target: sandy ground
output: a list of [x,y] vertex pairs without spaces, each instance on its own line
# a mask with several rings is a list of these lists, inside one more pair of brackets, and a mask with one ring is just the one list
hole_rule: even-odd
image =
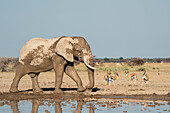
[[[104,82],[104,75],[108,74],[107,73],[106,71],[99,71],[95,72],[95,87],[93,88],[97,89],[93,92],[87,91],[83,92],[83,94],[96,95],[106,95],[113,94],[134,95],[147,94],[166,95],[170,92],[170,68],[170,64],[167,64],[162,66],[160,71],[160,75],[158,75],[157,71],[153,71],[150,69],[151,70],[146,72],[149,76],[149,81],[150,82],[146,83],[141,79],[143,72],[136,71],[137,77],[138,75],[138,80],[134,81],[129,79],[126,77],[124,72],[118,72],[120,76],[115,82],[115,86],[114,83],[110,86],[106,86]],[[44,89],[44,94],[51,94],[54,89],[55,82],[54,80],[55,76],[54,72],[44,72],[39,75],[39,81],[40,87]],[[8,93],[11,84],[15,74],[14,72],[3,72],[5,73],[0,73],[0,93]],[[32,85],[31,78],[27,75],[26,74],[21,80],[19,84],[19,90],[21,91],[25,91],[28,93],[32,93]],[[66,75],[64,75],[62,86],[65,90],[64,92],[76,92],[76,90],[77,86],[76,86],[75,82]],[[85,71],[78,71],[83,83],[83,86],[85,86],[89,83],[87,74],[89,74]],[[151,67],[152,69],[153,65],[153,63]]]

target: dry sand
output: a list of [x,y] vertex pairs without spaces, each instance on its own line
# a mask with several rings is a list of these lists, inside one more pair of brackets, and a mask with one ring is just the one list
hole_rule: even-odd
[[[149,76],[149,81],[150,82],[146,83],[141,79],[143,72],[135,71],[137,72],[133,71],[137,74],[139,80],[133,81],[134,80],[129,80],[122,71],[118,72],[120,76],[115,82],[115,87],[113,83],[111,86],[105,86],[104,81],[103,83],[104,77],[107,73],[106,71],[99,71],[95,72],[95,83],[94,92],[88,91],[86,91],[80,94],[91,95],[117,95],[146,95],[168,95],[169,92],[170,94],[170,64],[145,64],[145,66],[148,70],[147,73]],[[44,72],[39,75],[39,81],[40,87],[44,90],[43,94],[50,94],[53,92],[55,84],[55,76],[54,72]],[[14,72],[3,72],[5,73],[0,73],[0,93],[3,94],[7,94],[9,93],[9,89],[15,74]],[[77,93],[76,89],[77,87],[74,81],[71,79],[66,75],[64,75],[62,86],[63,89],[65,93]],[[27,91],[24,93],[32,94],[32,85],[31,78],[27,75],[21,79],[21,80],[19,84],[19,90],[22,91]],[[85,86],[89,83],[87,73],[86,71],[79,71],[78,73],[80,76],[82,80],[83,84],[83,86]],[[153,67],[157,67],[158,65],[160,68],[160,75],[158,75],[157,71],[152,69]],[[107,64],[112,66],[116,66],[116,64]]]

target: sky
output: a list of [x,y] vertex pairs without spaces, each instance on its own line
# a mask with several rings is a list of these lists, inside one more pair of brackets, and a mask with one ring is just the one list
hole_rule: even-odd
[[25,43],[32,38],[39,37],[47,39],[55,37],[64,36],[81,36],[85,38],[89,44],[91,48],[93,54],[98,58],[105,58],[103,57],[115,58],[124,57],[129,58],[133,57],[150,58],[166,57],[170,57],[170,0],[0,0],[0,57],[19,57],[20,50]]

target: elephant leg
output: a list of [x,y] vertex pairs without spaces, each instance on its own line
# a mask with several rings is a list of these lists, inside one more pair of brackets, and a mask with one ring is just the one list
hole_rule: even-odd
[[78,87],[78,90],[77,91],[81,92],[87,90],[83,87],[82,82],[77,72],[74,67],[75,66],[71,66],[67,65],[65,71],[65,72],[69,77],[75,81]]
[[55,91],[53,91],[57,93],[64,92],[60,89],[61,87],[63,78],[64,68],[65,67],[62,68],[60,67],[61,70],[57,69],[55,69]]
[[61,88],[60,90],[62,84],[63,76],[65,68],[66,61],[61,57],[57,56],[54,56],[53,59],[53,65],[55,73],[55,91],[53,92],[58,93],[62,92]]
[[38,110],[40,102],[39,100],[33,100],[32,105],[32,113],[38,113]]
[[23,66],[24,65],[19,64],[16,69],[16,73],[15,76],[11,85],[11,87],[9,91],[12,92],[18,92],[18,88],[19,82],[22,77],[27,74],[24,69]]
[[18,107],[18,102],[20,101],[14,100],[12,101],[10,101],[11,108],[13,112],[14,113],[20,113]]
[[58,100],[56,100],[55,103],[55,113],[62,113],[62,109],[60,103],[62,102]]
[[43,92],[41,88],[39,86],[38,81],[38,77],[39,73],[29,73],[30,77],[31,77],[32,83],[33,92],[35,93],[39,93]]

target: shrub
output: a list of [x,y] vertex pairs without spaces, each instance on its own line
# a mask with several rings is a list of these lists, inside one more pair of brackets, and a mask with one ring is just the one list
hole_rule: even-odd
[[115,71],[113,72],[117,71],[117,68],[113,67],[104,67],[96,66],[95,69],[96,67],[96,71]]
[[13,58],[4,58],[0,57],[0,71],[3,72],[14,71],[16,67],[18,60],[19,59]]
[[138,67],[137,66],[136,71],[146,71],[146,68],[144,67]]
[[122,67],[122,70],[125,71],[129,71],[129,68],[127,67]]
[[87,71],[87,68],[82,68],[84,67],[81,68],[79,67],[75,69],[78,71]]
[[134,58],[132,59],[128,62],[128,63],[129,66],[133,66],[142,65],[146,62],[144,59],[138,58]]

